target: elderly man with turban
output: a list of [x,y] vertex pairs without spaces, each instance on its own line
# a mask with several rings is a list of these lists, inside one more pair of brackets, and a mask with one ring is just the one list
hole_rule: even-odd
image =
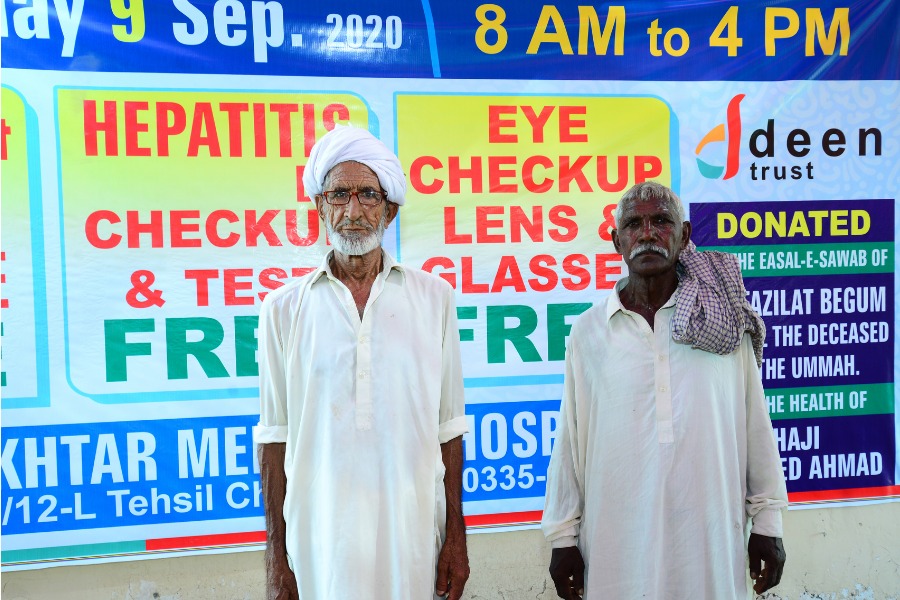
[[259,328],[261,418],[256,433],[267,526],[267,597],[273,599],[334,600],[460,598],[469,573],[461,498],[462,476],[462,435],[466,430],[458,332],[453,291],[441,278],[398,264],[381,246],[383,235],[405,201],[406,182],[398,158],[366,130],[339,126],[324,136],[312,149],[304,174],[304,186],[315,202],[333,248],[316,270],[269,294],[262,305]]

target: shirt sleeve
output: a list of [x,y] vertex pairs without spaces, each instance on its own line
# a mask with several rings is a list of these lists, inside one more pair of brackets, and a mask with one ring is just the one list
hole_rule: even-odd
[[547,475],[545,503],[542,521],[542,531],[553,548],[567,547],[576,545],[584,504],[583,476],[579,472],[581,466],[577,417],[577,382],[575,374],[579,368],[575,348],[575,338],[573,333],[566,355],[566,368],[558,434],[552,452]]
[[288,429],[286,397],[285,360],[280,313],[285,298],[279,293],[277,302],[274,294],[270,293],[264,301],[260,312],[258,350],[260,401],[260,420],[253,433],[256,444],[286,442]]
[[746,477],[747,491],[745,506],[747,515],[752,521],[751,532],[771,537],[782,537],[782,510],[788,506],[786,486],[777,445],[768,411],[759,370],[749,335],[744,335],[742,351],[747,382],[746,397],[747,425],[747,470]]
[[452,288],[448,285],[444,287],[444,298],[441,395],[439,413],[439,442],[443,444],[466,433],[468,429],[465,413],[465,404],[464,387],[461,363],[460,344],[455,301]]

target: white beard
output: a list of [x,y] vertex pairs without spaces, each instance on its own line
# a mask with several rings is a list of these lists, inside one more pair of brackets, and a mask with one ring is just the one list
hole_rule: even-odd
[[[381,247],[385,230],[386,213],[379,222],[375,230],[369,229],[365,232],[340,233],[331,225],[330,221],[326,221],[326,229],[330,242],[336,251],[346,255],[361,256]],[[350,219],[345,219],[339,226],[346,226],[351,224]]]

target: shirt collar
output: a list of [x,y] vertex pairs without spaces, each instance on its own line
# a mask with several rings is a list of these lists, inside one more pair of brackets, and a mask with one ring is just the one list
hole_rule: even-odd
[[[330,277],[334,277],[330,267],[330,260],[334,252],[333,248],[323,259],[319,266],[312,272],[312,277],[310,285],[314,284],[323,276]],[[393,270],[398,271],[405,280],[405,266],[399,263],[386,251],[382,248],[383,264],[383,268],[382,273],[388,274]]]
[[609,322],[613,315],[621,310],[621,312],[625,310],[621,303],[619,292],[627,283],[628,277],[626,276],[617,281],[613,291],[608,298],[606,314],[606,321]]
[[[621,303],[619,294],[620,290],[624,288],[628,281],[628,275],[618,280],[613,291],[610,295],[607,303],[606,318],[607,323],[618,311],[627,311]],[[678,286],[669,299],[665,303],[662,308],[669,308],[675,306],[681,286],[681,280],[680,277]]]

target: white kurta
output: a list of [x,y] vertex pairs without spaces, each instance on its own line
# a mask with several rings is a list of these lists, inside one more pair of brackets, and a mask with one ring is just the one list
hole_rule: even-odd
[[628,280],[621,280],[613,293],[578,319],[569,338],[560,428],[549,466],[543,531],[555,547],[578,545],[587,565],[585,599],[717,600],[746,599],[750,592],[746,558],[746,526],[752,518],[752,532],[781,538],[781,509],[787,506],[786,486],[749,335],[735,352],[724,357],[675,343],[670,337],[675,297],[657,312],[653,330],[641,316],[622,307],[617,293]]
[[296,576],[302,600],[424,599],[433,597],[436,561],[444,530],[445,503],[440,445],[466,432],[457,320],[452,288],[440,278],[396,264],[385,251],[384,269],[375,281],[361,321],[350,291],[332,275],[326,259],[318,270],[269,294],[261,309],[259,343],[261,414],[255,436],[257,443],[285,442],[287,487],[284,511],[288,557]]

